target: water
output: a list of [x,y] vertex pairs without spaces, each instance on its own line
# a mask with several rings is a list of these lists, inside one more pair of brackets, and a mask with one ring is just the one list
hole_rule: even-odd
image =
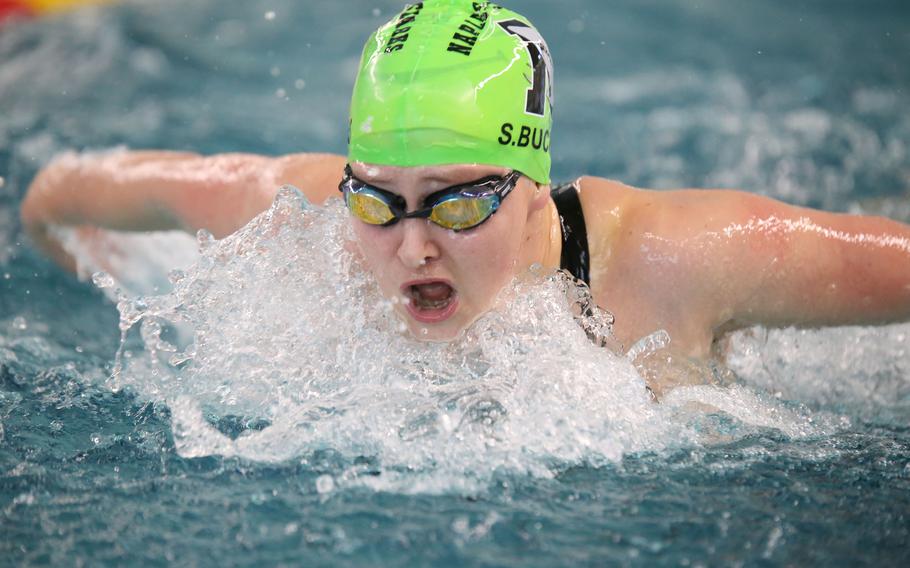
[[[545,274],[528,274],[503,293],[499,306],[453,345],[423,345],[405,335],[343,244],[347,234],[340,207],[311,208],[289,189],[271,210],[236,235],[219,242],[169,234],[140,238],[110,235],[125,252],[95,283],[74,281],[27,247],[14,216],[35,168],[60,151],[130,146],[277,153],[306,150],[343,152],[347,97],[363,37],[398,6],[388,2],[313,6],[285,1],[230,3],[135,3],[0,30],[0,279],[0,558],[11,564],[567,565],[907,564],[910,502],[910,359],[906,325],[818,332],[750,330],[729,340],[732,385],[679,388],[654,405],[631,361],[592,346],[565,307],[565,284]],[[880,211],[907,220],[910,176],[906,53],[910,15],[901,2],[722,3],[576,2],[569,9],[535,1],[521,6],[547,37],[556,62],[555,179],[590,173],[655,187],[727,185],[829,209]],[[66,240],[91,272],[96,261],[72,234]]]

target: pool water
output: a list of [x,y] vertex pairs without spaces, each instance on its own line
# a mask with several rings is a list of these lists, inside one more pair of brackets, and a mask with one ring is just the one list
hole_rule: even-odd
[[[906,565],[910,559],[910,325],[824,330],[750,330],[731,337],[727,362],[736,376],[731,385],[679,388],[655,406],[630,360],[589,344],[565,307],[566,284],[548,274],[527,274],[505,292],[498,307],[453,345],[424,345],[402,334],[370,281],[341,245],[348,234],[341,207],[313,208],[288,188],[269,212],[223,242],[172,235],[110,237],[122,252],[109,275],[77,282],[30,248],[17,221],[18,205],[37,168],[59,152],[163,147],[204,152],[344,151],[348,95],[364,37],[399,8],[396,2],[301,3],[289,0],[181,3],[169,0],[86,10],[0,28],[0,561],[12,565],[724,565]],[[530,0],[518,6],[546,36],[556,64],[554,178],[597,174],[645,187],[736,187],[805,205],[910,219],[909,10],[902,1],[849,2],[579,1],[566,5]],[[92,272],[92,261],[72,234],[63,236]]]

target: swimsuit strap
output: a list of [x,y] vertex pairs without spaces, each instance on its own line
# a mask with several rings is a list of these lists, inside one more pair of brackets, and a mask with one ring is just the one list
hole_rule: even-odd
[[556,206],[560,221],[562,241],[561,260],[561,269],[584,284],[574,287],[574,308],[576,312],[576,319],[591,340],[597,345],[608,348],[615,353],[622,354],[624,350],[622,343],[613,335],[612,330],[615,319],[612,313],[598,306],[595,302],[590,289],[590,258],[588,246],[586,226],[581,205],[577,183],[573,182],[556,187],[551,190],[551,196]]
[[576,184],[574,182],[557,186],[551,190],[551,196],[556,206],[560,221],[562,237],[561,268],[586,284],[590,285],[589,265],[590,261],[585,222]]

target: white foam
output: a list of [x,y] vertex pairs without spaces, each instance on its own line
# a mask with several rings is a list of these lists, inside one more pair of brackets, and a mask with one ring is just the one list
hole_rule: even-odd
[[845,327],[817,330],[792,328],[779,330],[752,329],[734,334],[731,338],[727,360],[730,367],[750,384],[783,399],[799,400],[809,404],[840,408],[876,420],[905,422],[910,414],[910,324],[896,324],[882,327]]
[[115,281],[125,294],[132,296],[146,295],[167,292],[171,286],[167,279],[168,271],[190,267],[199,257],[196,241],[184,232],[172,231],[139,233],[93,229],[89,230],[70,227],[53,227],[51,231],[67,252],[74,258],[78,275],[83,281],[97,272],[103,272],[113,280],[103,277],[99,286],[113,300],[117,299]]
[[[188,457],[216,454],[263,461],[306,460],[313,452],[327,448],[352,461],[366,455],[382,475],[367,475],[363,465],[354,465],[333,480],[333,488],[354,484],[405,491],[473,490],[484,485],[498,471],[515,471],[545,477],[574,464],[599,465],[614,462],[629,453],[717,441],[698,422],[714,411],[731,415],[747,432],[757,427],[775,428],[795,437],[822,431],[804,412],[790,411],[742,386],[733,391],[713,388],[680,390],[663,404],[654,404],[630,359],[594,345],[576,322],[567,302],[567,279],[532,270],[503,291],[495,308],[477,321],[457,342],[423,343],[404,332],[390,302],[383,300],[375,284],[350,252],[352,235],[340,200],[322,208],[311,208],[299,192],[284,187],[272,208],[221,242],[202,236],[198,262],[173,276],[173,291],[164,295],[120,298],[121,329],[139,325],[147,351],[122,360],[125,368],[109,380],[111,388],[128,388],[149,399],[164,402],[171,408],[177,452]],[[267,420],[270,425],[232,439],[213,426],[210,417],[230,414]],[[173,324],[193,330],[187,346],[168,339]]]

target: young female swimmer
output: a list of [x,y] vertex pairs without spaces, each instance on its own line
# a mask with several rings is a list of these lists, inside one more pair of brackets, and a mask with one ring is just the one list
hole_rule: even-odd
[[755,324],[810,326],[883,323],[910,319],[910,227],[884,218],[842,215],[791,206],[753,194],[723,190],[648,191],[589,176],[554,190],[550,186],[551,58],[542,37],[524,17],[490,3],[459,0],[428,0],[410,6],[368,38],[352,98],[349,156],[301,154],[275,158],[240,154],[210,156],[160,151],[122,152],[90,157],[56,159],[37,175],[24,200],[21,217],[34,242],[64,266],[74,265],[46,230],[51,224],[119,230],[209,230],[218,238],[232,233],[270,205],[280,184],[294,184],[315,204],[337,195],[346,200],[364,261],[386,296],[408,298],[395,307],[417,337],[441,340],[452,338],[490,308],[499,289],[535,262],[549,269],[563,268],[590,284],[594,299],[615,313],[614,334],[626,346],[660,328],[670,333],[674,353],[697,359],[709,356],[713,341],[727,331]]

